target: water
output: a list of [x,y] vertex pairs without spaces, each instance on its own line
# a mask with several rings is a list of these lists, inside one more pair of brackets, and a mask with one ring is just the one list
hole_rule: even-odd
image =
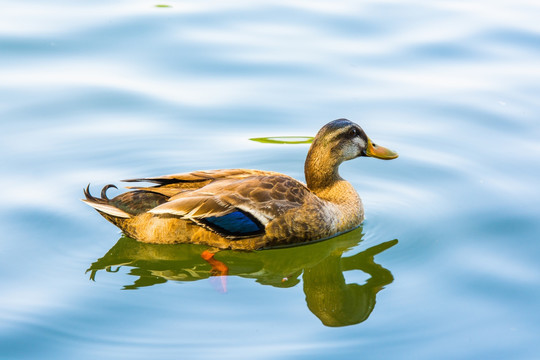
[[[538,263],[540,225],[539,178],[540,45],[539,4],[531,1],[363,1],[156,2],[148,1],[32,1],[3,3],[0,19],[1,218],[0,265],[0,358],[5,359],[149,359],[257,358],[262,359],[344,358],[395,359],[539,359],[540,270]],[[79,200],[89,181],[94,192],[106,184],[124,179],[205,169],[242,167],[279,171],[301,179],[307,144],[289,145],[255,142],[249,138],[284,136],[313,136],[324,123],[342,116],[358,122],[373,140],[400,153],[399,159],[387,162],[363,158],[342,165],[340,173],[354,184],[364,201],[367,218],[362,228],[342,237],[309,246],[251,254],[224,252],[218,258],[230,264],[231,272],[224,282],[212,276],[195,246],[163,247],[133,243]]]

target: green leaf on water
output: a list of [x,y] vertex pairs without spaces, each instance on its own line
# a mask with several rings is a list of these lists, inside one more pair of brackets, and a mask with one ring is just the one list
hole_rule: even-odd
[[313,142],[313,137],[303,136],[276,136],[273,137],[250,138],[250,140],[262,143],[275,144],[309,144]]
[[159,4],[160,5],[155,5],[155,7],[160,8],[169,8],[173,6],[169,5]]

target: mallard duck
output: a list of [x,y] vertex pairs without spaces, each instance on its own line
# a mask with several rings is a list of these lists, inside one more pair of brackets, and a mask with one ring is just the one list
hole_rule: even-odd
[[100,198],[93,197],[87,186],[84,201],[130,237],[142,242],[167,244],[176,243],[203,244],[213,248],[224,249],[254,250],[292,245],[326,239],[351,230],[359,226],[364,218],[364,209],[360,198],[351,184],[339,176],[338,167],[342,162],[362,156],[388,160],[398,156],[395,152],[373,143],[359,125],[346,119],[339,119],[330,122],[321,128],[313,140],[305,162],[305,184],[286,175],[270,171],[235,169],[202,171],[149,178],[123,180],[129,182],[148,182],[156,185],[129,187],[130,191],[109,199],[106,193],[114,184],[103,187]]

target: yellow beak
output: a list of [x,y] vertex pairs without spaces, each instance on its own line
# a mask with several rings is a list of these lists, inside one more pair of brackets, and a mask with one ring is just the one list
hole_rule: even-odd
[[368,143],[365,152],[366,155],[372,157],[385,160],[389,160],[394,159],[398,157],[398,154],[391,150],[381,146],[379,146],[375,144],[368,138]]

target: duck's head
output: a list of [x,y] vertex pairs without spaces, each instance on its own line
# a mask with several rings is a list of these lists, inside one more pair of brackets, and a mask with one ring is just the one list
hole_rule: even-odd
[[311,147],[319,147],[323,150],[327,151],[329,156],[339,163],[356,158],[360,156],[366,156],[386,160],[398,158],[398,154],[384,147],[377,145],[371,141],[360,126],[353,122],[346,119],[337,119],[323,126],[316,136]]
[[325,178],[332,181],[339,177],[338,172],[338,167],[342,162],[362,156],[372,157],[385,160],[389,160],[397,158],[398,154],[386,148],[376,144],[368,137],[360,126],[353,122],[346,119],[338,119],[330,122],[321,128],[315,137],[309,151],[306,161],[305,170],[306,179],[309,187],[311,182],[321,182]]

